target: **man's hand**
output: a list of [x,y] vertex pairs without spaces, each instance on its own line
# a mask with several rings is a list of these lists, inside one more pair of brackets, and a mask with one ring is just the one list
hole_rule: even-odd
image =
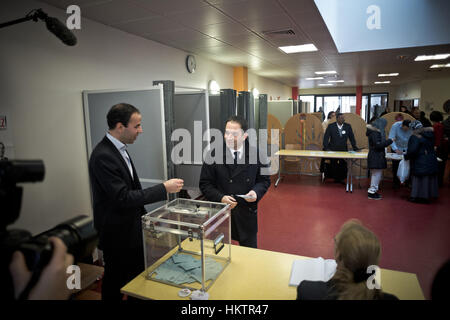
[[257,199],[257,195],[255,191],[252,190],[250,191],[245,195],[250,197],[252,198],[246,198],[244,199],[248,202],[255,202]]
[[402,151],[397,149],[396,151],[395,149],[395,153],[399,154],[400,155],[404,154],[403,153]]
[[[30,293],[28,297],[29,300],[63,300],[68,299],[71,293],[67,286],[67,267],[73,264],[74,259],[72,255],[67,254],[67,248],[60,238],[52,237],[48,239],[53,245],[53,252],[52,257],[48,265],[44,268],[38,281]],[[10,266],[10,274],[11,272],[14,287],[15,297],[17,299],[27,285],[31,278],[32,273],[28,269],[26,265],[24,255],[19,251],[15,251]]]
[[181,190],[184,185],[184,181],[181,179],[171,179],[169,180],[168,180],[163,183],[168,193],[177,193]]
[[236,207],[237,203],[237,202],[233,197],[229,196],[223,196],[221,200],[222,203],[230,204],[232,210],[233,209]]

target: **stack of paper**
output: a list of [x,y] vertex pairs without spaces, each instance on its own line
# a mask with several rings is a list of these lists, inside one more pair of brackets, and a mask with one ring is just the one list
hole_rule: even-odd
[[296,260],[293,262],[289,284],[289,286],[298,286],[303,280],[318,281],[327,281],[331,279],[335,272],[337,264],[334,259],[324,259],[320,257],[319,258],[315,258]]
[[[202,279],[201,266],[201,261],[189,255],[176,253],[155,269],[156,274],[154,278],[159,280],[163,280],[177,284],[190,283],[197,281],[201,283]],[[222,270],[222,265],[211,258],[207,257],[205,261],[205,281],[215,279]]]

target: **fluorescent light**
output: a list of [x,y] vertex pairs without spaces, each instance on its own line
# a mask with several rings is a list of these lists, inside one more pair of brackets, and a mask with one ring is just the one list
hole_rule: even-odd
[[327,84],[319,84],[319,86],[332,86],[334,85],[329,83]]
[[431,68],[439,68],[450,67],[450,63],[446,64],[435,64],[430,67]]
[[314,44],[305,44],[303,45],[288,46],[278,47],[284,52],[290,54],[290,53],[307,52],[317,51],[318,50],[315,46]]
[[338,72],[334,71],[316,71],[315,74],[320,74],[318,75],[323,74],[335,74]]
[[342,83],[345,81],[343,80],[330,80],[327,82],[332,83]]
[[450,54],[437,54],[435,55],[421,55],[416,57],[415,60],[416,61],[437,60],[448,59],[446,58],[450,57]]
[[311,78],[306,78],[306,80],[322,80],[325,78],[321,77],[315,77]]
[[389,81],[377,81],[373,83],[377,84],[387,84],[391,82]]
[[400,74],[398,73],[390,73],[386,74],[378,74],[378,77],[384,77],[393,76],[397,76]]

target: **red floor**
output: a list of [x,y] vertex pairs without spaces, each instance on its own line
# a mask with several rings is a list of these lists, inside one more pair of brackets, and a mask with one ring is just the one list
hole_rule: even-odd
[[417,275],[425,297],[430,300],[430,290],[433,278],[439,268],[450,256],[450,189],[448,185],[440,189],[440,197],[436,202],[428,205],[406,202],[410,190],[404,188],[393,190],[390,181],[383,181],[381,193],[385,199],[376,201],[367,199],[367,190],[368,180],[361,180],[361,188],[355,187],[353,193],[345,193],[345,186],[328,181],[322,184],[319,177],[286,175],[276,189],[273,181],[269,190],[259,204],[258,217],[259,221],[258,248],[313,257],[333,258],[334,237],[344,222],[352,218],[358,219],[378,236],[382,244],[382,255],[379,267],[413,273]]

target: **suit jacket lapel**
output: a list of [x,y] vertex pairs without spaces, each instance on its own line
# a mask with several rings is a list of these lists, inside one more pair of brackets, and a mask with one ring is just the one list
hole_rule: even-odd
[[[119,151],[113,143],[105,136],[103,140],[104,140],[113,152],[120,160],[124,168],[132,182],[134,181],[133,177],[132,177],[128,166],[123,157]],[[132,163],[133,171],[134,173],[135,171],[133,164]],[[131,157],[130,160],[131,162]]]

